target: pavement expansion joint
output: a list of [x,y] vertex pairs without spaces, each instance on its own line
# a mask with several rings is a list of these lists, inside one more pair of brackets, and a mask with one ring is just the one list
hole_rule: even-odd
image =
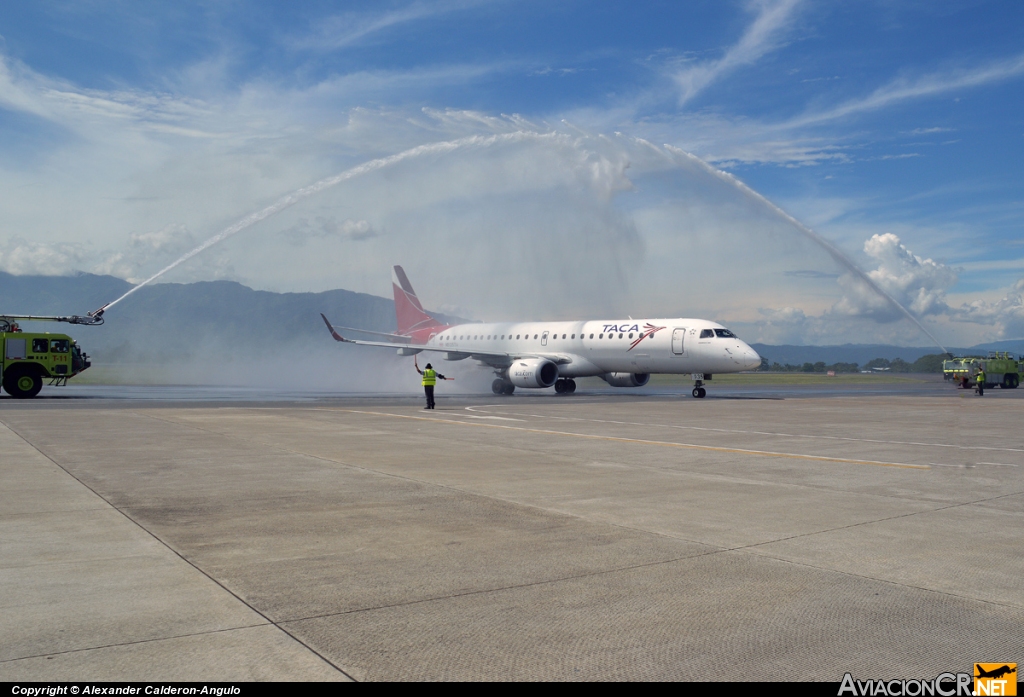
[[[582,518],[577,513],[546,507],[513,499],[496,496],[404,475],[386,472],[334,458],[309,453],[284,447],[278,444],[258,441],[260,445],[291,454],[338,465],[354,470],[382,477],[424,485],[471,496],[498,501],[530,509],[577,519]],[[729,549],[681,536],[602,520],[601,524],[612,527],[699,545],[721,551]],[[149,418],[223,437],[242,440],[240,437],[191,424],[148,415]],[[255,442],[249,439],[243,439],[248,443]]]
[[179,552],[168,543],[133,517],[125,510],[115,505],[100,493],[77,477],[52,457],[41,450],[9,424],[4,423],[7,428],[30,447],[56,466],[81,485],[123,516],[127,520],[151,537],[176,557],[187,564],[263,619],[269,624],[274,626],[289,636],[293,640],[350,679],[355,679],[333,661],[278,624],[225,585]]
[[[328,613],[277,621],[283,624],[433,602],[443,600],[563,582],[641,568],[658,566],[716,554],[746,552],[788,563],[858,578],[881,582],[886,584],[1008,607],[1017,606],[994,602],[885,579],[785,559],[757,550],[765,546],[795,539],[806,538],[898,519],[978,504],[1018,495],[1024,492],[1011,492],[990,497],[936,507],[778,538],[757,543],[728,547],[716,547],[704,542],[662,532],[602,521],[605,525],[710,547],[706,551],[667,560],[610,569],[516,585],[498,587],[419,599],[412,601],[360,608],[334,613]],[[392,473],[388,473],[332,458],[307,453],[261,441],[262,445],[286,452],[332,463],[381,476],[398,479],[541,510],[550,513],[555,512],[572,517],[580,517],[575,514],[543,507]],[[442,421],[459,425],[492,426],[489,424],[472,424],[433,417],[417,417],[378,412],[317,407],[313,410],[339,411],[433,421]],[[237,438],[231,434],[146,414],[151,418],[225,437]],[[549,433],[562,434],[556,431]]]
[[273,622],[265,622],[222,628],[206,631],[169,635],[136,640],[81,647],[77,648],[16,657],[5,659],[0,659],[0,664],[32,659],[72,654],[97,650],[155,643],[165,641],[226,633],[234,631],[269,626],[275,626]]
[[[344,466],[353,469],[382,476],[504,502],[576,518],[581,516],[573,513],[486,494],[407,476],[389,473],[337,459],[303,452],[271,443],[260,441],[261,445],[289,453]],[[854,523],[847,525],[823,529],[736,547],[717,547],[711,553],[742,551],[789,540],[809,537],[862,526],[981,503],[1017,495],[1024,492],[1011,492],[991,497],[947,505]],[[431,421],[440,421],[451,424],[538,431],[537,429],[524,429],[499,425],[468,423],[434,417],[415,416],[357,410],[315,407],[311,410],[321,411],[344,412]],[[625,525],[603,521],[605,525],[715,548],[715,545],[681,536]],[[146,417],[228,438],[239,438],[234,435],[145,413]],[[558,435],[588,435],[543,430],[538,432]],[[869,461],[839,460],[860,463]],[[653,443],[664,443],[657,441],[641,441]],[[909,466],[921,470],[921,466]],[[592,436],[596,438],[608,438],[603,436]],[[819,458],[830,461],[834,458]]]

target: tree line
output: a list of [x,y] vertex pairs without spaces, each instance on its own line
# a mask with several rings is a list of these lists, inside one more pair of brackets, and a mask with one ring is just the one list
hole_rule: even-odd
[[815,363],[806,362],[801,365],[782,364],[763,358],[759,371],[768,372],[813,373],[826,373],[830,371],[837,373],[857,373],[863,370],[870,370],[883,369],[887,372],[904,373],[941,373],[943,368],[943,361],[948,359],[948,354],[933,354],[923,356],[913,362],[907,362],[900,358],[890,360],[883,358],[876,358],[869,361],[862,367],[856,363],[839,362],[827,365],[823,360]]

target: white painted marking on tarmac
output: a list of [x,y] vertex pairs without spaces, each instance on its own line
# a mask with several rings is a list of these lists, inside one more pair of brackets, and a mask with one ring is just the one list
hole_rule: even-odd
[[[891,445],[902,445],[957,449],[962,450],[979,450],[1005,452],[1024,452],[1024,449],[984,446],[969,446],[954,444],[885,440],[811,434],[799,434],[690,426],[674,424],[663,424],[594,419],[548,415],[529,414],[510,412],[515,415],[534,418],[620,425],[651,427],[734,434],[785,437],[868,443]],[[473,412],[488,407],[499,407],[512,405],[482,405],[477,407],[464,407]]]
[[976,464],[993,466],[1014,467],[1020,467],[1016,464],[1000,463],[984,462],[980,462]]
[[479,419],[485,419],[507,421],[519,422],[523,422],[523,419],[507,418],[509,417],[489,416],[466,415],[465,414],[466,418]]

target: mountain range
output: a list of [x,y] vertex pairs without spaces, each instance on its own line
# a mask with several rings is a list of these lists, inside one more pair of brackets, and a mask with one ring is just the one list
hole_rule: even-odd
[[[322,311],[338,326],[358,327],[387,333],[396,330],[393,300],[339,289],[315,293],[280,293],[254,290],[231,280],[183,284],[163,283],[144,287],[109,312],[103,327],[80,327],[51,323],[33,324],[33,329],[69,333],[77,339],[97,364],[148,363],[163,361],[186,362],[226,351],[253,356],[271,357],[282,352],[323,351],[332,344],[319,316]],[[0,272],[0,314],[83,314],[117,298],[132,287],[127,281],[110,276],[83,274],[72,276],[19,276]],[[824,361],[827,365],[839,362],[864,364],[875,358],[901,358],[909,363],[924,355],[940,353],[936,347],[909,347],[884,345],[798,346],[753,343],[753,348],[771,363],[799,365]],[[972,355],[995,350],[1024,354],[1024,339],[949,349],[957,355]],[[443,321],[458,322],[458,318],[432,313]]]

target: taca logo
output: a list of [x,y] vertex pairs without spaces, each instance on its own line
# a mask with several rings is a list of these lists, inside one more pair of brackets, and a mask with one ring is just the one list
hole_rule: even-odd
[[631,325],[627,324],[623,324],[619,325],[615,324],[605,324],[603,327],[603,332],[607,333],[612,332],[639,332],[639,326],[636,324]]

